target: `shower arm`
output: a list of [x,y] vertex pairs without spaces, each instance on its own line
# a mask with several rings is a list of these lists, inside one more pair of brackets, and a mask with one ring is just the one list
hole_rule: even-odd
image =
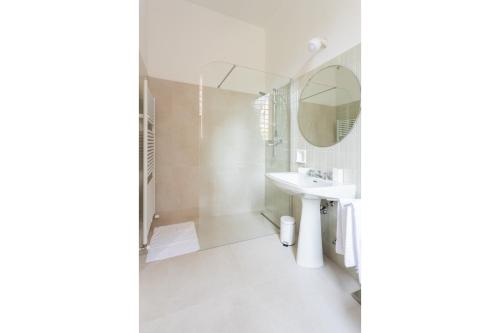
[[231,68],[228,72],[224,77],[217,87],[218,88],[220,88],[225,81],[229,76],[235,68],[237,66],[233,64]]

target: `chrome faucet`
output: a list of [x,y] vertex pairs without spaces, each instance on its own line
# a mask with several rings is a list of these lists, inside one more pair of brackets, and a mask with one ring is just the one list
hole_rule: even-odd
[[326,171],[322,172],[321,170],[318,170],[312,169],[308,171],[308,176],[319,178],[326,180],[332,180],[332,175],[333,175],[332,171]]
[[308,172],[308,176],[319,178],[321,178],[321,172],[320,170],[310,169]]
[[324,173],[323,171],[322,177],[323,179],[328,180],[332,180],[333,176],[333,172],[331,171],[325,171]]

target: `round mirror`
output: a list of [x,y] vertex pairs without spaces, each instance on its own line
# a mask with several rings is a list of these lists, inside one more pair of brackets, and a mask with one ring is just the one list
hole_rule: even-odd
[[323,68],[312,76],[306,84],[301,94],[299,103],[298,120],[299,129],[306,140],[315,146],[322,147],[329,147],[339,142],[349,133],[360,113],[360,85],[358,80],[354,74],[348,69],[339,65],[334,65]]

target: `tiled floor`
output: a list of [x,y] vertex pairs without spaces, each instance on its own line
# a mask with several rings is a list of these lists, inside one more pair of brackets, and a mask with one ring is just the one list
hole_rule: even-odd
[[239,242],[277,233],[276,227],[258,212],[233,215],[213,216],[201,216],[196,222],[196,227],[201,250],[203,250],[223,245]]
[[358,289],[358,285],[349,274],[328,259],[322,269],[306,269],[297,266],[295,262],[295,248],[281,246],[277,234],[210,249],[145,265],[143,255],[140,262],[140,329],[141,333],[158,332],[200,333],[247,332],[285,333],[302,332],[336,332],[341,333],[360,332],[360,307],[352,298],[350,293]]

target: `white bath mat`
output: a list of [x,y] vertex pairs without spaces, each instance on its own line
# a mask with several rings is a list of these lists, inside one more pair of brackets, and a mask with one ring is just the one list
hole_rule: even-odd
[[156,261],[189,253],[197,251],[200,249],[197,235],[195,225],[193,222],[186,222],[184,223],[174,224],[155,228],[148,249],[146,260],[148,262]]

